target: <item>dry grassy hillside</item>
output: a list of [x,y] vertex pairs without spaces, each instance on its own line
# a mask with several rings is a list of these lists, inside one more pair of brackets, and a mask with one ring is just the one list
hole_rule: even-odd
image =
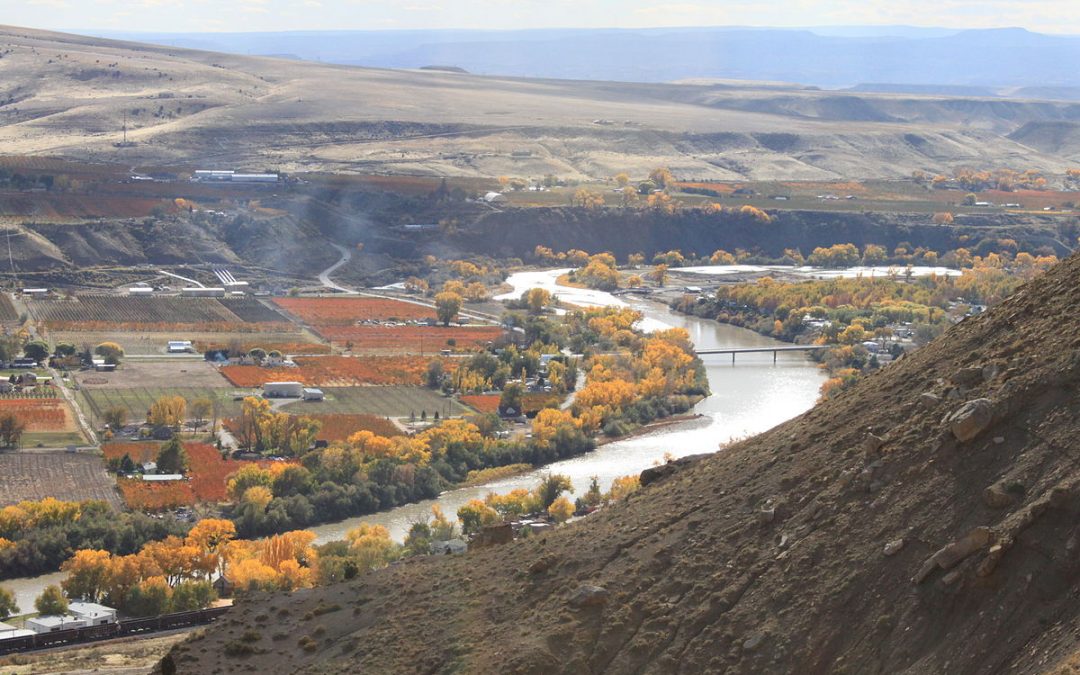
[[[901,176],[914,169],[945,170],[958,165],[1032,167],[1058,172],[1067,164],[1051,147],[1035,149],[1004,137],[1027,122],[1075,118],[1074,104],[817,92],[796,87],[674,84],[669,85],[490,78],[435,71],[387,71],[218,54],[0,27],[0,144],[11,154],[29,153],[146,164],[185,162],[207,165],[454,175],[609,176],[623,169],[640,176],[658,164],[669,164],[679,175],[716,178],[799,179]],[[133,147],[118,148],[126,113]]]
[[[173,650],[162,667],[168,673],[232,672],[557,673],[915,673],[1066,672],[1080,641],[1080,461],[1077,445],[1080,371],[1080,257],[1073,257],[987,314],[958,325],[939,340],[789,423],[653,482],[622,504],[545,535],[459,557],[415,559],[338,586],[242,601],[213,631]],[[253,630],[254,656],[230,657],[225,646]]]

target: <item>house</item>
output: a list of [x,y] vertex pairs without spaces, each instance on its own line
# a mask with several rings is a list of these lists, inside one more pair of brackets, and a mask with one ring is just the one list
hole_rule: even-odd
[[167,353],[190,353],[195,352],[191,341],[187,340],[174,340],[172,341],[168,341],[167,346]]
[[103,359],[97,358],[93,358],[91,361],[95,371],[102,372],[110,372],[115,371],[117,365],[108,363]]
[[699,286],[694,286],[685,286],[683,290],[687,293],[696,294],[701,294],[703,289]]
[[68,609],[69,613],[77,618],[85,620],[87,625],[92,626],[117,622],[117,610],[97,603],[78,601],[73,601],[69,603]]
[[263,385],[263,396],[266,398],[302,398],[304,394],[304,387],[302,383],[298,382],[268,382]]
[[316,388],[304,388],[302,392],[302,398],[306,401],[323,401],[325,398],[324,392],[320,389]]
[[21,629],[12,625],[0,622],[0,640],[19,637],[24,637],[33,635],[36,633],[31,630]]
[[26,628],[38,634],[50,633],[84,627],[88,625],[84,619],[69,614],[67,615],[52,615],[40,616],[35,618],[27,619],[24,624]]

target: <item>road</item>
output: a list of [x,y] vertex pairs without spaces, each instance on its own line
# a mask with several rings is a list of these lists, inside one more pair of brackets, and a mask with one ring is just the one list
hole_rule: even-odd
[[[331,276],[335,271],[350,261],[352,257],[352,252],[344,246],[334,243],[329,244],[338,251],[341,255],[338,261],[318,274],[318,280],[323,286],[336,292],[351,295],[389,299],[405,302],[431,308],[435,307],[434,303],[411,298],[407,298],[389,294],[374,293],[369,291],[360,291],[343,286],[331,280]],[[494,315],[473,310],[461,310],[458,315],[484,323],[501,324],[500,318]]]
[[75,415],[76,419],[84,434],[91,444],[98,445],[96,434],[92,426],[86,418],[82,409],[76,401],[73,393],[66,385],[59,372],[54,368],[49,367],[49,371],[52,377],[52,381],[63,397],[67,400]]
[[318,275],[319,282],[326,287],[339,292],[356,295],[358,291],[339,285],[331,280],[330,275],[338,269],[349,262],[352,257],[352,252],[348,249],[338,244],[332,243],[330,244],[341,254],[341,258],[335,263],[326,269]]

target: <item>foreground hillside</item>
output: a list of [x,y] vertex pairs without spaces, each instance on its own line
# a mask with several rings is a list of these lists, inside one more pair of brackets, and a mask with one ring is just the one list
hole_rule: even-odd
[[[452,558],[415,559],[338,586],[245,600],[210,632],[173,650],[160,667],[165,672],[339,672],[600,673],[801,672],[898,673],[1073,672],[1066,663],[1080,648],[1080,468],[1077,453],[1080,364],[1080,258],[1074,256],[982,317],[967,320],[930,345],[789,423],[652,482],[625,502],[542,537]],[[257,654],[236,657],[250,645]]]
[[1060,174],[1076,156],[1074,146],[1064,153],[1044,141],[1026,146],[1027,131],[1013,140],[1006,136],[1029,124],[1049,124],[1077,118],[1080,105],[1064,102],[826,92],[795,86],[732,85],[728,83],[647,84],[483,77],[454,72],[375,70],[289,60],[228,55],[0,26],[0,143],[7,154],[44,154],[129,164],[197,163],[204,166],[402,173],[426,175],[608,177],[622,171],[641,176],[658,165],[669,165],[676,175],[705,178],[810,180],[908,176],[914,169],[949,173],[959,166],[1032,168]]

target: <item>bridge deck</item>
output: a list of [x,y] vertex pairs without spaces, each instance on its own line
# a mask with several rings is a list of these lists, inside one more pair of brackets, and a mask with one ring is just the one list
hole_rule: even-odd
[[790,351],[814,351],[828,348],[828,345],[783,345],[781,346],[741,348],[734,348],[702,349],[696,350],[697,355],[718,354],[759,353],[764,353]]

